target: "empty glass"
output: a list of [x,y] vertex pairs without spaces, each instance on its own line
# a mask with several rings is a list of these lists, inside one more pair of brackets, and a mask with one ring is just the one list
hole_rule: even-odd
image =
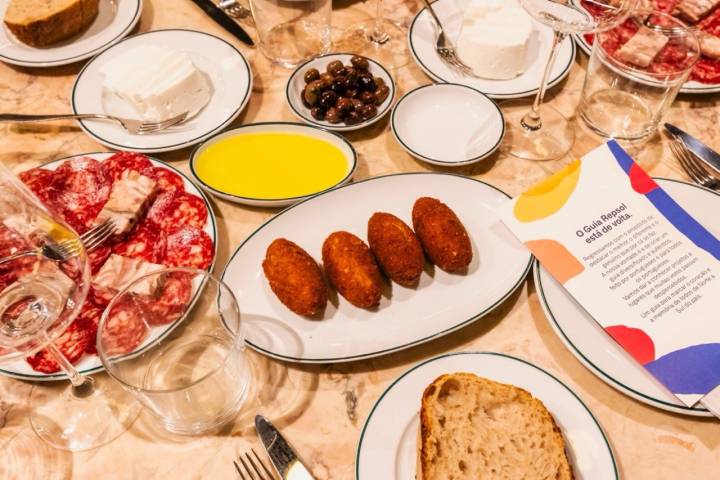
[[331,44],[331,33],[330,29],[332,0],[250,0],[250,5],[259,38],[260,51],[271,60],[288,68],[293,67],[310,58],[324,54],[328,52]]
[[[699,45],[696,35],[680,21],[668,14],[655,11],[638,11],[615,29],[599,33],[595,39],[582,92],[579,114],[586,125],[599,135],[625,140],[641,140],[653,133],[664,115],[668,110],[699,57]],[[635,59],[628,55],[628,49],[622,50],[623,40],[628,38],[628,33],[642,30],[667,42],[653,58]]]
[[[161,270],[139,278],[114,298],[105,311],[99,325],[98,352],[108,373],[139,399],[162,423],[167,430],[182,434],[198,434],[215,429],[235,417],[247,397],[250,376],[244,353],[244,339],[241,333],[239,308],[234,296],[227,286],[214,278],[206,271],[180,268]],[[172,296],[157,297],[152,291],[174,292]],[[156,327],[171,325],[170,329]]]

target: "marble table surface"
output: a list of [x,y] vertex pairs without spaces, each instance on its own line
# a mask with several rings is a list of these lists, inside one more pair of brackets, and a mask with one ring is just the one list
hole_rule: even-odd
[[[236,478],[231,460],[250,446],[259,447],[252,421],[258,411],[273,419],[295,445],[318,479],[353,479],[355,450],[364,420],[380,394],[393,379],[415,363],[448,351],[483,350],[515,355],[543,367],[573,388],[598,418],[615,451],[623,479],[716,479],[720,473],[720,424],[715,420],[681,416],[651,408],[612,389],[582,366],[554,334],[542,311],[531,277],[524,286],[487,317],[441,339],[398,353],[354,363],[306,366],[283,363],[250,353],[258,371],[255,392],[237,419],[219,434],[199,437],[179,437],[164,432],[147,412],[142,413],[131,429],[110,444],[95,450],[73,454],[52,449],[35,436],[28,422],[28,395],[33,384],[0,377],[0,479],[63,479]],[[347,134],[360,155],[356,180],[394,172],[435,170],[459,173],[487,181],[513,195],[589,150],[601,141],[581,129],[572,152],[562,160],[532,163],[508,156],[503,149],[478,164],[450,170],[432,167],[409,157],[394,140],[386,118],[367,129]],[[190,0],[145,0],[138,32],[164,28],[190,28],[215,34],[238,46],[251,62],[255,82],[249,105],[234,124],[276,120],[295,121],[282,93],[290,71],[269,63],[256,49],[247,48],[207,18]],[[30,126],[0,125],[0,161],[17,171],[68,155],[104,150],[71,122]],[[70,88],[83,63],[36,71],[0,64],[0,111],[23,113],[68,112]],[[276,210],[242,207],[216,199],[212,204],[219,221],[218,270],[222,268],[233,249]],[[720,148],[718,95],[679,96],[667,118],[715,147]],[[665,140],[658,135],[632,150],[639,163],[657,177],[686,178]],[[579,52],[569,78],[548,93],[548,101],[569,116],[575,112],[584,76],[587,57]],[[376,2],[334,1],[333,34],[336,38],[349,23],[373,16]],[[400,95],[430,80],[412,63],[393,71]],[[416,0],[386,0],[389,17],[407,26],[422,3]],[[190,148],[157,156],[186,172]]]

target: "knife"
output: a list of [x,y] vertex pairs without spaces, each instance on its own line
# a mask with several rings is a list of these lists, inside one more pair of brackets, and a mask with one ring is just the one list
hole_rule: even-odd
[[315,480],[310,472],[300,460],[297,455],[277,429],[270,421],[261,415],[255,416],[255,424],[257,433],[265,448],[272,462],[275,469],[282,480]]
[[254,46],[254,43],[250,37],[240,25],[223,12],[220,8],[215,5],[212,0],[191,0],[197,5],[209,16],[217,23],[244,43],[250,46]]
[[720,176],[720,154],[696,138],[677,127],[669,123],[665,123],[664,126],[666,130],[681,140],[684,145],[699,159],[709,166],[716,175]]

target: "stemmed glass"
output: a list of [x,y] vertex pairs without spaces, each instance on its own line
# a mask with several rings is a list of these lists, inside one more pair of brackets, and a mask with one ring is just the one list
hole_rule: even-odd
[[409,53],[407,43],[407,34],[402,27],[384,16],[383,0],[376,0],[376,13],[375,18],[352,25],[344,33],[340,43],[343,50],[369,57],[388,68],[397,68],[409,63]]
[[[0,164],[0,359],[2,363],[32,355],[44,348],[46,361],[55,360],[70,381],[70,385],[63,384],[48,387],[34,386],[30,398],[30,421],[35,432],[44,440],[56,448],[73,451],[85,450],[107,443],[125,431],[139,410],[139,406],[119,388],[107,379],[92,378],[81,375],[55,344],[81,312],[90,283],[90,275],[87,256],[78,236],[61,220],[53,216],[40,202],[7,168]],[[40,253],[36,253],[12,260],[3,260],[11,255],[46,245],[54,245],[72,241],[77,248],[73,256],[61,261],[51,260]]]
[[550,75],[562,43],[569,34],[578,34],[598,32],[613,28],[625,20],[636,5],[637,0],[592,0],[593,8],[593,15],[584,9],[560,0],[521,0],[522,7],[536,20],[552,28],[554,33],[552,47],[541,80],[540,87],[529,111],[506,111],[505,116],[509,126],[511,143],[510,152],[514,156],[531,160],[550,160],[560,157],[569,151],[574,141],[574,130],[572,125],[559,111],[543,103]]

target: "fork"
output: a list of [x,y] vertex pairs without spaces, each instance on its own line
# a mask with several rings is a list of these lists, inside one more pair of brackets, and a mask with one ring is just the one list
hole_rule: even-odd
[[128,133],[142,135],[156,133],[183,122],[188,116],[189,112],[185,112],[171,118],[161,121],[143,121],[131,119],[104,114],[67,114],[45,115],[7,114],[0,114],[0,122],[18,122],[22,123],[29,122],[72,119],[97,119],[114,121],[124,128]]
[[251,15],[251,11],[247,8],[243,6],[235,0],[221,0],[217,6],[224,11],[230,16],[237,19],[245,19]]
[[435,47],[436,51],[442,60],[450,66],[464,75],[469,76],[476,76],[471,68],[459,59],[454,47],[445,34],[442,25],[433,8],[429,0],[423,0],[439,29],[439,34],[437,38]]
[[251,447],[251,451],[257,461],[257,464],[249,452],[245,452],[245,457],[247,458],[247,462],[243,459],[242,453],[238,458],[240,464],[236,461],[232,461],[235,467],[242,480],[275,480],[276,476],[269,470],[261,460],[255,451]]
[[720,190],[720,181],[714,178],[704,169],[680,140],[674,136],[671,136],[670,143],[670,147],[673,153],[680,163],[683,168],[694,182],[712,190]]
[[115,233],[116,227],[112,220],[108,219],[89,230],[76,239],[67,240],[59,242],[51,242],[45,243],[37,248],[16,253],[7,257],[0,259],[0,263],[5,263],[26,256],[43,256],[54,261],[66,261],[77,256],[81,253],[81,247],[84,247],[86,252],[92,251],[98,247],[108,238]]

